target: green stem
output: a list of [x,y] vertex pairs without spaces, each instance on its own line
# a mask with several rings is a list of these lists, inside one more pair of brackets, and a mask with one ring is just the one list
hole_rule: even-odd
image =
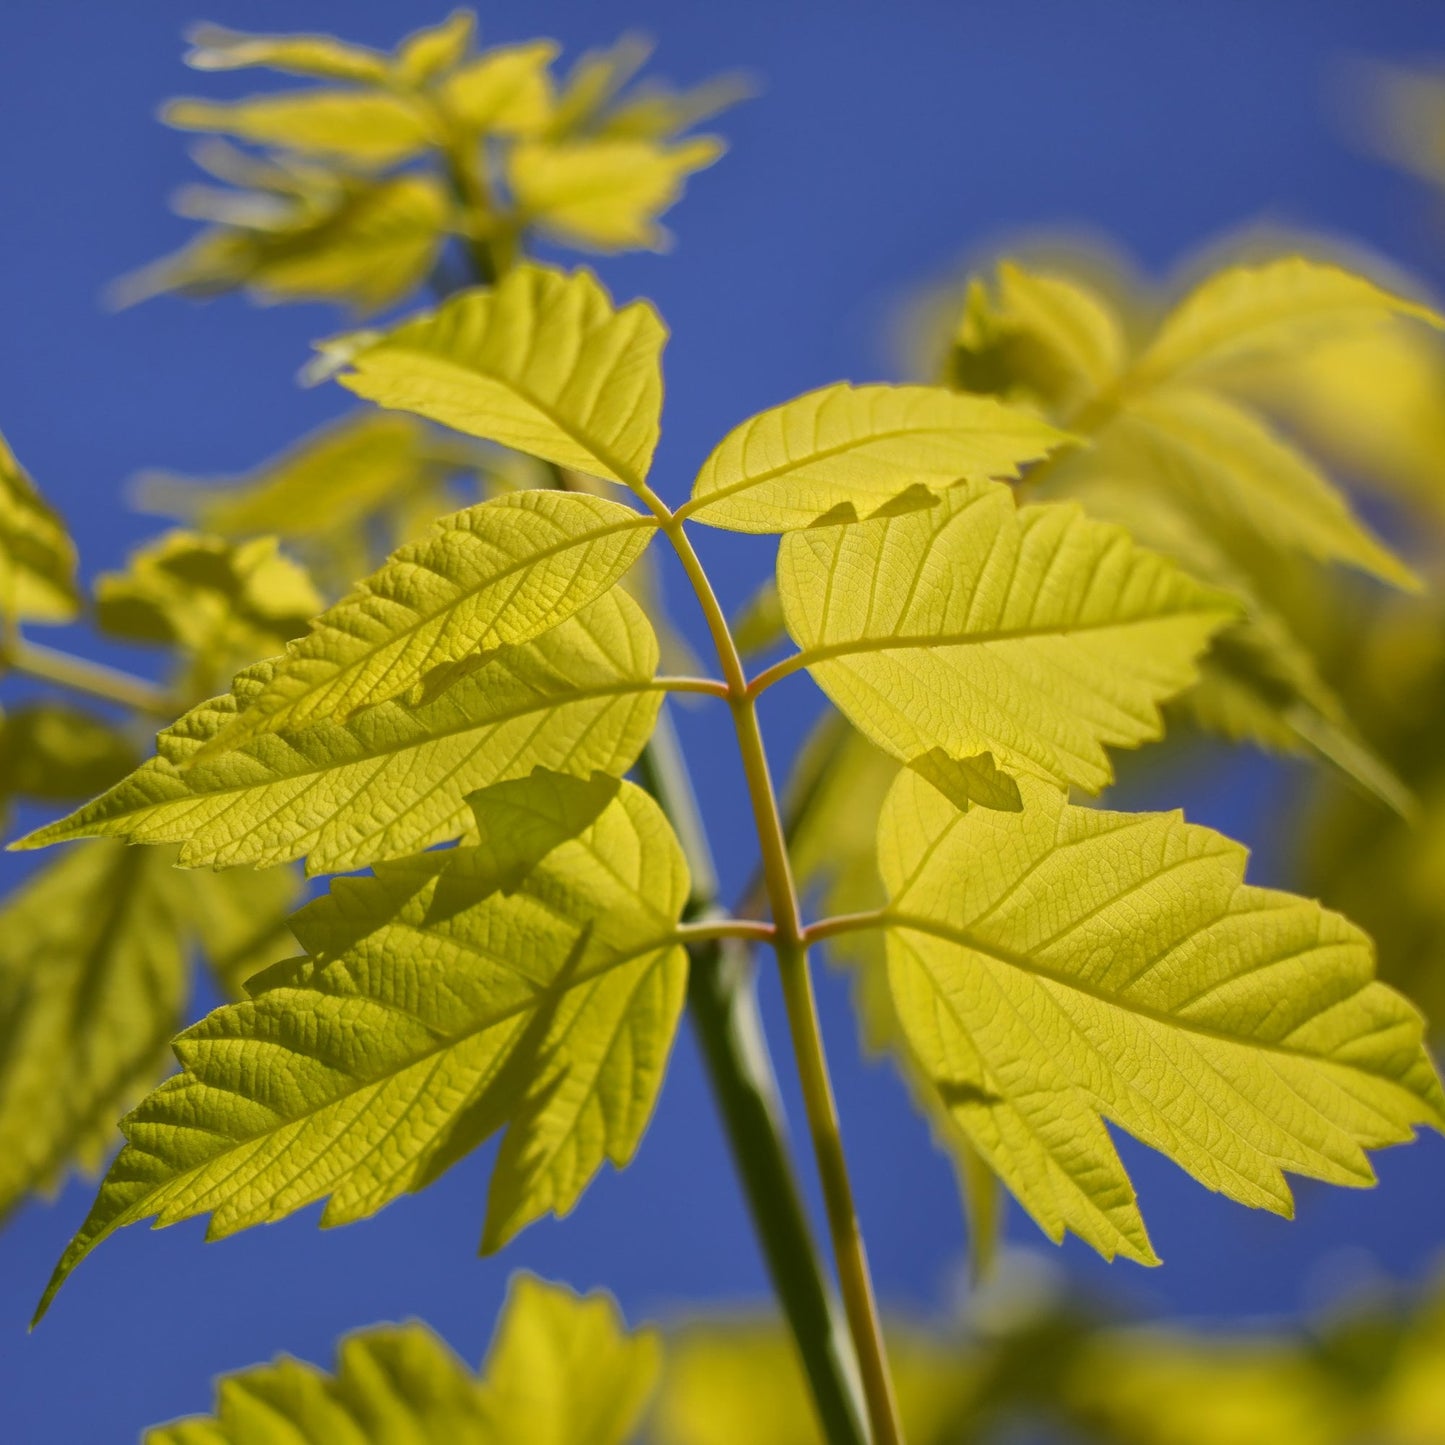
[[56,684],[97,698],[153,715],[168,715],[172,710],[170,698],[164,689],[116,669],[18,638],[4,650],[3,661],[12,672]]
[[757,921],[710,914],[693,921],[686,921],[679,925],[677,932],[678,939],[689,947],[722,941],[761,942],[772,942],[775,932],[771,924]]
[[[688,1009],[732,1156],[771,1279],[806,1374],[824,1436],[830,1445],[868,1445],[855,1356],[821,1265],[788,1148],[782,1106],[757,1003],[750,950],[743,941],[729,937],[689,947]],[[656,798],[678,832],[693,871],[693,890],[687,916],[705,914],[717,892],[715,870],[680,749],[665,710],[654,735],[638,762],[638,781]]]
[[685,529],[656,494],[644,486],[638,489],[672,544],[699,600],[729,689],[729,699],[756,824],[776,936],[774,940],[794,1052],[827,1215],[845,1311],[857,1356],[874,1445],[901,1445],[903,1441],[881,1327],[841,1139],[841,1132],[808,968],[807,949],[782,820],[770,774],[755,702],[723,610]]
[[[713,938],[689,947],[689,1011],[737,1170],[776,1293],[806,1373],[827,1445],[871,1445],[858,1383],[860,1373],[847,1330],[841,1325],[808,1220],[786,1140],[781,1102],[757,1004],[748,943],[736,938]],[[655,797],[679,837],[691,871],[692,891],[685,917],[692,920],[711,911],[717,896],[716,871],[687,768],[665,707],[636,767],[639,782]],[[451,145],[445,154],[449,178],[460,203],[472,216],[492,214],[484,177],[470,155]],[[479,282],[491,282],[512,263],[510,253],[494,250],[479,232],[471,237],[470,254]],[[731,699],[742,670],[737,663],[737,676],[722,684],[721,695]],[[554,485],[566,488],[565,472],[553,466]],[[732,659],[738,659],[724,620],[722,629]],[[694,555],[698,581],[708,586]],[[898,1438],[879,1434],[872,1445]]]

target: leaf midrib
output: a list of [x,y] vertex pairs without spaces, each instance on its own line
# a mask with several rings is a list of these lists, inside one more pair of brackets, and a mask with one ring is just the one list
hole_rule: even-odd
[[[196,1166],[171,1175],[110,1223],[107,1233],[129,1220],[144,1217],[133,1212],[157,1193],[196,1176],[226,1154],[267,1139],[290,1126],[312,1118],[345,1099],[381,1085],[403,1073],[468,1042],[487,1030],[495,1028],[542,1006],[549,993],[544,986],[519,1003],[473,1023],[459,1033],[439,1036],[433,1046],[417,1053],[381,1074],[365,1077],[344,1074],[353,1084],[301,1111],[284,1117],[279,1125],[239,1138],[227,1134],[228,1145]],[[675,928],[664,935],[589,968],[569,975],[559,998],[645,956],[683,946],[683,938]],[[279,985],[253,1001],[253,1006],[276,991],[308,992],[324,998],[354,998],[412,1018],[437,1036],[439,1030],[404,1009],[396,1009],[387,1001],[370,995],[339,995],[292,985]],[[175,1080],[177,1087],[184,1082],[229,1093],[238,1093],[227,1085],[211,1083],[188,1066]],[[195,1043],[238,1043],[267,1042],[253,1037],[230,1034]],[[127,1148],[164,1163],[162,1156],[146,1146],[133,1143],[127,1134]],[[156,1119],[136,1122],[171,1128],[176,1121]],[[336,1068],[329,1061],[306,1054],[330,1070]],[[248,1095],[236,1094],[251,1104],[262,1102]],[[178,1127],[193,1127],[182,1122]]]
[[[263,710],[256,723],[271,724],[278,715],[300,707],[301,701],[335,686],[341,678],[359,669],[384,650],[422,631],[425,627],[459,608],[482,592],[534,566],[558,556],[573,547],[587,547],[610,536],[635,529],[657,529],[656,519],[631,512],[627,519],[581,534],[574,534],[513,561],[474,586],[459,589],[452,598],[429,612],[412,611],[414,620],[377,643],[372,643],[319,681]],[[254,710],[261,710],[269,698],[276,702],[275,684],[285,677],[293,677],[297,674],[278,668],[265,692],[248,706],[204,747],[210,748],[228,733],[238,731],[244,718]],[[336,622],[326,622],[288,649],[285,661],[327,661],[326,653],[308,654],[302,645],[341,629]],[[364,584],[328,612],[359,606],[373,597],[400,606],[409,605]],[[422,567],[440,576],[436,569],[412,557],[389,564]],[[398,691],[376,700],[376,705],[396,698]],[[325,622],[326,614],[322,614],[317,623]]]
[[[606,447],[587,437],[559,413],[554,406],[521,387],[516,381],[480,364],[464,365],[448,356],[393,340],[381,344],[371,351],[371,356],[406,355],[446,373],[454,373],[464,379],[479,376],[500,386],[520,399],[559,430],[583,452],[602,464],[605,470],[604,479],[616,480],[636,491],[641,491],[645,478],[629,464],[620,460]],[[353,375],[365,375],[364,361],[369,353],[364,352],[353,360]],[[615,314],[614,320],[626,314],[630,307]]]
[[[796,457],[779,466],[760,473],[751,473],[737,481],[697,494],[675,513],[679,519],[699,513],[709,506],[742,490],[766,484],[808,465],[883,442],[930,433],[952,434],[961,432],[980,433],[987,431],[983,426],[967,427],[934,423],[878,431],[861,438],[854,438],[836,446],[809,452],[801,457]],[[710,457],[704,464],[704,471],[713,462]],[[966,473],[960,480],[969,480]],[[948,485],[959,485],[957,481]]]
[[[989,957],[1040,979],[1084,995],[1104,1005],[1166,1027],[1235,1046],[1343,1068],[1403,1088],[1398,1082],[1323,1054],[1307,1052],[1278,1043],[1232,1034],[1208,1025],[1122,998],[1043,964],[1025,954],[1018,953],[968,932],[919,915],[888,909],[881,913],[876,926],[886,931],[890,926],[926,934]],[[1374,980],[1368,980],[1348,996],[1333,1001],[1331,1007],[1338,1007],[1364,990]]]
[[[155,800],[147,800],[118,812],[98,814],[94,820],[80,819],[75,827],[67,828],[65,818],[19,841],[32,848],[72,838],[90,836],[85,830],[94,821],[106,826],[128,819],[143,817],[172,806],[259,791],[296,779],[319,777],[423,747],[427,745],[518,720],[535,713],[545,713],[570,704],[668,690],[657,678],[578,689],[512,711],[483,719],[465,718],[460,725],[411,738],[392,746],[339,762],[305,768],[292,772],[274,772],[264,780],[193,790]],[[144,777],[161,777],[173,783],[188,770],[185,763],[173,764],[162,758],[154,758],[131,779],[115,786],[120,787]]]
[[1100,632],[1173,621],[1183,618],[1218,616],[1225,619],[1233,615],[1228,608],[1204,604],[1143,616],[1086,623],[1075,623],[973,632],[914,634],[889,634],[884,636],[859,638],[828,644],[811,644],[800,649],[798,656],[803,666],[849,655],[893,650],[928,649],[1054,637],[1065,638],[1078,633]]

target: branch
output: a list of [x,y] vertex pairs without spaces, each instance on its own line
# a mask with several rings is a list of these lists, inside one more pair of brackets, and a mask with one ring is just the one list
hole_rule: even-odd
[[3,662],[15,673],[50,682],[107,701],[153,715],[168,716],[174,711],[171,698],[165,690],[147,681],[116,669],[17,637],[3,652]]

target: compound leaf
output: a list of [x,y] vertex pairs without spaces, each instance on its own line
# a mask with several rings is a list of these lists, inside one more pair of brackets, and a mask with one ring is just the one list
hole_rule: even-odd
[[214,1416],[196,1417],[148,1431],[144,1445],[352,1445],[430,1441],[462,1445],[624,1445],[656,1384],[661,1348],[653,1331],[626,1332],[614,1302],[600,1293],[582,1297],[524,1274],[513,1279],[483,1377],[479,1381],[432,1331],[418,1322],[367,1329],[342,1340],[333,1375],[285,1357],[220,1380]]
[[116,1119],[161,1075],[185,998],[190,902],[170,851],[128,850],[110,842],[74,848],[22,884],[0,910],[0,1032],[6,1044],[0,1055],[0,1216],[29,1193],[56,1188],[70,1168],[94,1169],[112,1143]]
[[845,714],[876,743],[907,761],[939,748],[956,759],[988,751],[1002,768],[1097,791],[1112,778],[1104,744],[1133,746],[1160,734],[1158,703],[1194,680],[1195,661],[1211,634],[1234,615],[1234,604],[1131,542],[1123,529],[1087,519],[1071,504],[1017,508],[1007,487],[987,482],[946,491],[932,508],[850,526],[825,526],[786,535],[779,552],[778,577],[787,625],[812,676]]
[[74,837],[108,835],[134,842],[179,842],[184,865],[266,866],[305,856],[312,873],[348,871],[459,836],[471,818],[465,795],[497,781],[525,775],[538,765],[583,775],[599,770],[619,774],[630,767],[651,731],[662,695],[653,682],[657,641],[638,604],[615,590],[538,639],[500,650],[434,701],[415,709],[394,700],[366,710],[345,723],[320,722],[291,734],[264,734],[219,757],[197,760],[198,752],[270,684],[276,664],[263,662],[237,677],[233,694],[201,704],[160,736],[158,755],[91,804],[11,846],[36,847]]
[[1417,318],[1437,327],[1445,324],[1434,311],[1337,266],[1291,255],[1259,266],[1236,266],[1214,273],[1187,295],[1163,321],[1150,344],[1129,371],[1128,386],[1132,390],[1204,368],[1306,346],[1344,330],[1396,316]]
[[80,606],[75,579],[76,562],[74,546],[59,516],[46,504],[4,440],[0,436],[0,617],[41,622],[63,622],[74,616]]
[[611,588],[641,555],[657,524],[616,503],[584,494],[532,490],[500,497],[442,519],[429,536],[400,550],[341,601],[312,621],[308,634],[292,643],[274,664],[269,682],[230,725],[197,753],[197,759],[235,747],[261,733],[295,730],[317,721],[339,720],[408,692],[436,671],[545,633]]
[[327,345],[322,352],[347,367],[336,379],[356,393],[391,409],[409,411],[575,470],[637,488],[644,482],[658,438],[662,393],[660,357],[667,331],[647,302],[634,302],[617,311],[595,276],[584,270],[566,273],[527,263],[515,267],[493,288],[461,292],[430,313],[408,321],[382,335],[369,334]]
[[[566,1214],[606,1159],[620,1168],[631,1159],[651,1112],[684,999],[687,961],[676,927],[691,886],[681,850],[655,802],[627,783],[582,832],[558,844],[511,892],[496,890],[493,854],[465,846],[382,864],[373,877],[341,880],[294,919],[294,932],[310,956],[276,966],[251,982],[252,998],[220,1009],[178,1037],[175,1046],[182,1068],[121,1123],[128,1142],[112,1166],[92,1211],[55,1272],[45,1303],[81,1257],[114,1229],[154,1214],[161,1225],[208,1212],[212,1238],[281,1217],[325,1197],[324,1226],[365,1218],[402,1193],[420,1187],[498,1130],[505,1129],[492,1180],[482,1247],[492,1251],[545,1212]],[[542,772],[529,781],[549,808],[558,794],[592,788],[587,781]]]
[[608,253],[633,248],[664,250],[670,237],[656,219],[680,199],[686,177],[715,163],[725,151],[722,141],[712,137],[697,137],[670,146],[642,138],[584,138],[566,141],[526,140],[509,152],[506,171],[521,225],[534,224],[566,245]]
[[1242,1203],[1287,1214],[1293,1205],[1284,1170],[1342,1185],[1368,1185],[1374,1177],[1364,1150],[1409,1140],[1417,1124],[1445,1128],[1445,1098],[1422,1043],[1423,1020],[1406,1000],[1375,980],[1371,944],[1358,928],[1309,899],[1244,885],[1244,848],[1175,814],[1120,814],[1069,805],[1059,790],[1022,778],[1023,811],[960,810],[907,770],[894,786],[880,822],[879,857],[889,900],[885,913],[889,982],[900,1024],[942,1104],[1049,1235],[1072,1230],[1105,1254],[1154,1261],[1130,1183],[1103,1125],[1106,1119],[1168,1155],[1203,1183]]
[[727,435],[704,462],[682,514],[711,525],[748,532],[776,532],[808,527],[825,517],[854,520],[873,513],[912,488],[935,493],[961,482],[1016,476],[1021,464],[1036,459],[1066,437],[1034,415],[988,399],[931,387],[839,384],[817,390],[752,418]]

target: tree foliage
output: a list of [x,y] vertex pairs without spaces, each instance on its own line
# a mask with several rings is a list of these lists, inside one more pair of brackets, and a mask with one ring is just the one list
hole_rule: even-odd
[[[903,1343],[891,1376],[858,1235],[806,957],[822,941],[854,971],[864,1036],[892,1054],[960,1178],[980,1268],[995,1250],[1002,1186],[1054,1240],[1071,1230],[1104,1255],[1157,1263],[1111,1123],[1239,1203],[1288,1214],[1291,1174],[1354,1187],[1374,1181],[1369,1152],[1445,1126],[1445,1104],[1416,1006],[1379,979],[1368,934],[1310,898],[1247,884],[1242,847],[1175,814],[1114,812],[1072,799],[1112,783],[1118,754],[1157,740],[1176,717],[1323,760],[1402,814],[1438,804],[1437,758],[1391,747],[1320,623],[1351,596],[1339,568],[1410,595],[1430,568],[1372,531],[1309,449],[1278,421],[1329,413],[1355,345],[1418,359],[1433,310],[1359,272],[1300,253],[1218,265],[1167,306],[1060,266],[1006,262],[968,284],[927,383],[827,385],[741,422],[718,443],[675,509],[652,466],[663,422],[665,322],[646,299],[617,304],[593,272],[526,258],[532,235],[599,252],[662,244],[661,216],[722,145],[686,133],[738,90],[626,89],[644,53],[629,41],[557,75],[550,41],[477,50],[474,17],[461,11],[384,52],[328,38],[196,30],[190,60],[201,71],[267,67],[314,83],[226,102],[174,101],[168,122],[218,137],[198,157],[230,189],[189,192],[182,205],[210,228],[130,288],[324,298],[375,313],[433,280],[435,306],[324,340],[308,373],[373,404],[221,489],[150,478],[144,500],[187,521],[94,582],[90,614],[100,633],[162,650],[158,684],[38,647],[22,627],[71,618],[82,606],[68,534],[7,450],[0,457],[0,609],[10,670],[103,701],[106,711],[26,698],[5,714],[0,799],[32,824],[15,849],[80,841],[6,900],[0,932],[0,1208],[101,1160],[117,1118],[125,1140],[42,1302],[117,1227],[206,1216],[216,1238],[325,1201],[324,1225],[363,1219],[500,1135],[480,1240],[492,1252],[543,1215],[569,1213],[606,1162],[624,1168],[642,1144],[693,975],[728,945],[772,944],[780,971],[872,1438],[900,1440],[891,1381],[915,1441],[978,1402],[936,1341]],[[609,1304],[522,1281],[480,1383],[419,1326],[352,1337],[333,1377],[287,1361],[225,1381],[215,1417],[160,1428],[156,1442],[392,1437],[623,1442],[637,1425],[658,1365],[652,1337],[624,1338]],[[661,707],[672,691],[726,703],[758,837],[759,877],[738,911],[726,914]],[[730,629],[688,524],[777,538],[775,582]],[[832,703],[781,797],[774,793],[757,697],[805,670]],[[677,646],[646,556],[654,540],[674,554],[701,610],[719,675],[660,671]],[[230,1000],[179,1033],[191,953],[205,955]],[[714,1439],[685,1387],[661,1412],[667,1439]],[[298,861],[330,886],[295,913]],[[155,755],[138,762],[131,737],[160,724]],[[780,1402],[775,1438],[801,1440]]]

